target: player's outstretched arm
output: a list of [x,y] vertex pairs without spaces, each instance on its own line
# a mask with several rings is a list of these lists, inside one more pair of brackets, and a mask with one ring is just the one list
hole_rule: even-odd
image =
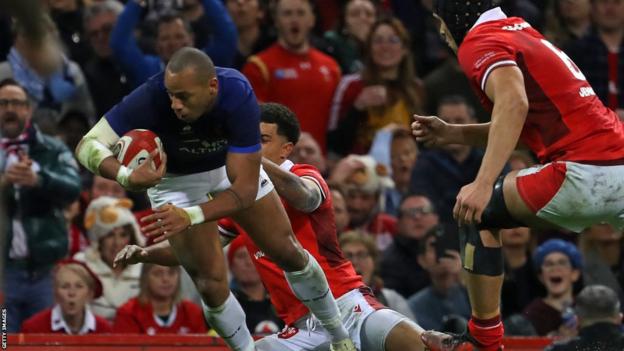
[[319,207],[323,199],[320,188],[314,181],[300,177],[290,172],[284,170],[274,163],[263,157],[262,164],[273,183],[278,194],[290,205],[298,210],[307,213],[313,212]]
[[175,254],[168,241],[164,241],[144,248],[136,245],[126,245],[122,250],[117,253],[113,263],[113,267],[120,265],[130,265],[140,263],[152,263],[165,266],[178,266],[180,264]]
[[463,125],[455,124],[449,124],[445,122],[437,116],[427,116],[413,115],[414,121],[411,126],[413,134],[418,142],[422,142],[428,147],[438,147],[442,145],[453,144],[462,144],[485,147],[487,143],[490,123],[472,124]]

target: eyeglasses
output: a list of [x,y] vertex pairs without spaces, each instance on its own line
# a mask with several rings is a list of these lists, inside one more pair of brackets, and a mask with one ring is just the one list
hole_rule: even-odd
[[28,100],[12,99],[0,99],[0,108],[6,108],[9,106],[11,106],[15,108],[23,108],[28,106],[29,104]]
[[413,218],[414,218],[418,215],[423,215],[432,214],[433,212],[433,208],[428,206],[426,207],[415,207],[402,209],[401,212],[403,216],[407,216]]
[[400,37],[396,35],[391,35],[393,36],[384,37],[380,36],[372,38],[372,43],[375,44],[382,44],[386,43],[395,45],[402,44],[402,41]]
[[344,252],[345,257],[350,261],[361,260],[362,260],[366,259],[370,257],[370,254],[366,251],[359,251],[355,252]]

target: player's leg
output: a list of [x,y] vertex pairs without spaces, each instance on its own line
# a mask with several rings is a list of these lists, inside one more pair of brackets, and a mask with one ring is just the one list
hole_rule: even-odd
[[425,350],[425,346],[421,338],[421,336],[424,331],[421,327],[398,312],[388,309],[381,309],[375,311],[365,318],[360,331],[361,351],[420,351]]
[[[313,256],[303,249],[296,239],[285,211],[276,192],[272,189],[269,193],[257,200],[254,205],[237,213],[233,218],[250,236],[258,247],[280,267],[285,271],[285,276],[295,295],[318,319],[330,335],[335,348],[339,349],[341,342],[350,343],[348,333],[342,323],[340,313],[321,267]],[[353,349],[348,344],[345,349]]]
[[[526,204],[519,191],[517,185],[518,172],[512,172],[496,182],[491,200],[483,215],[479,230],[476,226],[463,226],[460,230],[460,235],[462,263],[466,272],[465,281],[471,304],[472,316],[469,322],[469,331],[471,335],[483,350],[499,350],[504,331],[500,313],[500,298],[504,275],[504,265],[501,240],[498,229],[486,229],[490,228],[509,228],[528,225],[542,227],[552,225],[537,217]],[[546,199],[549,194],[544,194]]]
[[225,262],[215,221],[192,226],[185,231],[170,238],[169,242],[179,261],[192,278],[203,302],[203,308],[205,316],[209,323],[232,349],[244,351],[254,350],[254,342],[246,325],[245,316],[241,306],[229,290]]

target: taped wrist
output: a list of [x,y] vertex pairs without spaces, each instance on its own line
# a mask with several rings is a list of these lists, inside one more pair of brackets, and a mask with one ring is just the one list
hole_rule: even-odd
[[190,220],[192,226],[193,225],[194,225],[202,223],[205,221],[205,217],[203,211],[200,206],[191,206],[193,207],[183,208],[183,209],[187,214]]
[[103,160],[113,155],[112,151],[106,146],[94,138],[85,138],[82,143],[77,153],[77,157],[79,162],[86,168],[93,173],[99,175],[99,167]]
[[125,166],[121,165],[116,176],[116,181],[123,187],[127,189],[129,186],[129,178],[133,170]]
[[479,275],[496,276],[501,276],[504,272],[504,265],[502,247],[485,247],[482,242],[479,231],[475,225],[465,225],[459,228],[459,234],[462,264],[463,268],[468,272]]

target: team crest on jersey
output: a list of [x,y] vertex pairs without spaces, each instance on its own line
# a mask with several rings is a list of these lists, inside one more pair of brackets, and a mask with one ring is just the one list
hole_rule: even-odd
[[299,329],[293,326],[286,326],[281,332],[277,334],[278,336],[278,338],[284,339],[288,339],[296,335],[299,331]]
[[254,255],[255,259],[258,260],[266,255],[265,254],[263,251],[258,250]]
[[361,313],[362,311],[361,307],[358,303],[354,308],[353,311],[356,313]]
[[282,69],[276,69],[274,74],[276,79],[296,79],[298,78],[298,74],[296,70],[297,69],[289,68],[286,68]]

